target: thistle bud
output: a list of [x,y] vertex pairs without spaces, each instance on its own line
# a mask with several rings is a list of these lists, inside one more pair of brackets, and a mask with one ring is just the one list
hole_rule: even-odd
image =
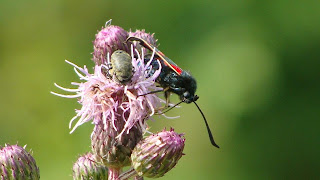
[[[146,33],[144,29],[142,30],[137,30],[134,32],[129,32],[129,36],[132,37],[130,36],[138,37],[144,40],[155,47],[157,47],[157,41],[154,37],[154,32],[153,34],[147,33]],[[137,50],[141,53],[142,53],[142,46],[137,42],[133,42],[134,45]],[[152,52],[144,48],[143,47],[143,52],[145,56],[148,53],[152,53]]]
[[38,168],[34,159],[25,149],[17,145],[7,145],[4,147],[0,147],[0,178],[3,179],[7,179],[22,180],[29,179],[36,180],[40,179],[39,168]]
[[[142,133],[141,129],[134,126],[130,129],[129,133],[122,133],[121,137],[117,138],[120,132],[115,130],[112,126],[110,121],[107,121],[106,127],[101,123],[95,125],[94,130],[91,137],[92,149],[93,152],[96,156],[97,161],[101,162],[108,167],[119,168],[130,165],[131,161],[130,157],[133,149],[136,145],[142,138]],[[125,123],[122,119],[115,122],[117,127],[123,128]]]
[[151,178],[157,178],[162,176],[174,167],[183,154],[182,152],[184,148],[184,144],[185,140],[182,136],[182,134],[178,134],[172,129],[168,131],[163,130],[163,131],[159,133],[151,135],[139,142],[131,154],[132,166],[135,170],[139,176],[143,176]]
[[97,65],[105,64],[107,61],[107,56],[109,52],[110,56],[115,50],[123,50],[129,53],[130,53],[130,45],[129,41],[127,44],[126,40],[128,37],[128,32],[126,31],[122,28],[121,27],[108,24],[106,24],[106,26],[102,28],[102,30],[97,33],[95,39],[93,43],[94,46],[93,59],[92,59],[95,63]]
[[73,166],[73,179],[76,180],[96,180],[107,179],[108,177],[108,168],[96,162],[94,155],[90,154],[92,153],[87,153],[87,154],[80,156]]

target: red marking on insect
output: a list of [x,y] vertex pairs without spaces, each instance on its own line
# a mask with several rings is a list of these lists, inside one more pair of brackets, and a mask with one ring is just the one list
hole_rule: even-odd
[[177,66],[171,64],[171,65],[178,74],[181,75],[181,74],[183,70]]

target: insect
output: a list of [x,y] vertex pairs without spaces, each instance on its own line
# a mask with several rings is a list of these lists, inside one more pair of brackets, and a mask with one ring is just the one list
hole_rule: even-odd
[[[161,64],[161,74],[157,77],[156,81],[163,89],[166,100],[167,101],[166,106],[168,106],[169,102],[169,97],[171,92],[177,94],[181,101],[177,104],[169,109],[169,110],[183,102],[189,104],[194,103],[200,112],[204,119],[209,136],[212,145],[218,148],[219,147],[215,142],[212,134],[206,119],[203,113],[199,107],[196,102],[200,98],[195,94],[197,87],[196,80],[187,72],[183,70],[170,59],[164,55],[161,51],[144,40],[138,37],[129,37],[126,41],[139,41],[140,45],[151,51],[155,51],[155,55],[151,62],[152,68],[150,73],[154,73],[159,68],[158,59]],[[145,57],[145,63],[149,62],[151,57],[150,55]],[[159,92],[161,91],[155,91],[147,94]]]
[[117,50],[113,52],[111,56],[111,62],[108,74],[109,77],[114,77],[114,80],[119,83],[122,84],[124,84],[130,81],[133,74],[133,69],[131,56],[126,52],[122,50]]

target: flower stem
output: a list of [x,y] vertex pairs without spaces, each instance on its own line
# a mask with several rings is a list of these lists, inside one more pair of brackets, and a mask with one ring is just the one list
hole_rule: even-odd
[[[132,177],[136,177],[134,176],[138,177],[136,171],[132,168],[127,171],[121,174],[119,177],[120,180],[124,180],[128,179]],[[138,179],[140,180],[139,177]]]
[[134,180],[143,180],[145,179],[141,176],[135,176]]

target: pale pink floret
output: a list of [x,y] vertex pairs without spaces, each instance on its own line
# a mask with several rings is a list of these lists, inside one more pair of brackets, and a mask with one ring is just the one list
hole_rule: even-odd
[[[106,121],[111,121],[114,129],[121,132],[119,136],[124,132],[128,133],[131,128],[135,125],[142,128],[143,132],[145,132],[146,128],[145,120],[152,116],[157,109],[161,106],[161,102],[163,102],[157,95],[153,93],[143,96],[138,96],[149,92],[163,89],[155,86],[155,79],[160,75],[161,68],[155,72],[152,76],[148,77],[148,69],[150,69],[150,63],[144,65],[143,57],[139,57],[136,59],[132,57],[132,62],[134,69],[134,73],[131,81],[125,85],[122,85],[106,77],[105,73],[107,70],[107,66],[103,65],[96,65],[94,68],[94,73],[91,75],[85,65],[83,69],[68,61],[65,61],[73,66],[75,71],[83,82],[79,83],[70,83],[79,87],[76,89],[67,89],[55,84],[60,89],[70,92],[75,92],[77,95],[63,95],[52,92],[54,94],[62,97],[71,98],[80,98],[79,102],[82,106],[81,110],[76,110],[77,115],[73,117],[69,125],[70,129],[74,120],[79,118],[77,122],[73,127],[70,133],[71,133],[78,127],[84,123],[93,120],[94,125],[102,121],[106,125]],[[123,129],[117,129],[115,121],[122,120],[126,122]],[[122,110],[122,119],[116,119],[115,116],[120,107]]]

